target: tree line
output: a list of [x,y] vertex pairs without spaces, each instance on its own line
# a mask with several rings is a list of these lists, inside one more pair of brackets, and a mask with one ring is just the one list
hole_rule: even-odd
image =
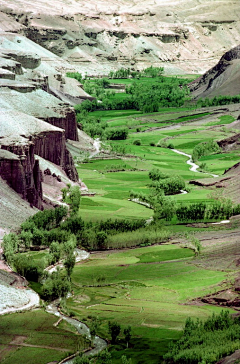
[[157,168],[154,168],[149,172],[149,176],[153,183],[148,184],[150,190],[148,194],[141,193],[137,193],[133,191],[130,192],[130,199],[136,199],[149,205],[154,211],[154,220],[157,221],[162,219],[168,221],[174,220],[181,222],[205,221],[221,219],[228,219],[232,216],[240,214],[240,204],[234,204],[230,199],[222,197],[208,203],[202,202],[177,204],[172,195],[179,193],[183,190],[188,190],[183,179],[178,176],[171,177]]
[[171,345],[167,354],[164,355],[164,363],[185,364],[210,364],[218,362],[222,358],[231,354],[236,350],[240,348],[240,322],[239,317],[233,318],[229,313],[229,311],[223,311],[218,315],[214,314],[205,321],[199,320],[195,321],[190,318],[186,320],[185,326],[182,337],[176,343]]
[[231,96],[227,95],[221,96],[223,95],[219,95],[212,98],[213,99],[205,98],[204,99],[200,98],[197,102],[197,107],[208,107],[215,106],[226,105],[234,103],[240,103],[240,95]]

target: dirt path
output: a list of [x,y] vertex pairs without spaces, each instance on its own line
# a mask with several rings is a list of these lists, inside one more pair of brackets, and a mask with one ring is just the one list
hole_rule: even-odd
[[23,342],[29,338],[26,336],[20,335],[16,335],[10,343],[5,347],[4,345],[4,349],[0,350],[0,361],[3,360],[7,353],[9,354],[9,352],[17,350],[15,349],[17,348],[26,347],[30,347],[46,349],[54,350],[64,352],[69,352],[69,349],[65,349],[60,347],[54,347],[43,345],[34,345]]

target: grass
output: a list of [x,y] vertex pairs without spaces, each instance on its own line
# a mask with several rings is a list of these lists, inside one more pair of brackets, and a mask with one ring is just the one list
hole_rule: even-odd
[[209,122],[205,125],[207,126],[224,125],[232,123],[235,119],[233,116],[229,115],[224,115],[220,117],[219,116],[218,120],[210,122]]
[[[82,350],[88,346],[82,337],[71,332],[58,327],[53,326],[57,319],[55,316],[48,314],[41,309],[40,309],[29,312],[25,312],[1,316],[0,325],[0,341],[3,347],[3,352],[0,351],[0,359],[1,363],[8,364],[18,363],[19,364],[32,364],[34,357],[34,362],[41,364],[45,364],[48,362],[59,361],[65,357],[71,352],[73,353],[79,345]],[[14,344],[14,340],[18,340],[18,344]],[[21,343],[25,344],[30,346],[22,346]]]
[[[107,338],[107,322],[113,320],[119,322],[123,328],[129,325],[132,327],[133,337],[130,343],[130,349],[125,349],[125,345],[120,342],[113,354],[114,363],[121,363],[120,358],[124,354],[132,358],[133,364],[138,363],[140,357],[142,363],[150,362],[154,364],[159,362],[160,356],[165,353],[170,342],[180,337],[183,326],[187,317],[198,317],[204,320],[213,312],[220,312],[220,308],[207,305],[201,306],[185,304],[192,299],[213,292],[226,277],[224,272],[203,269],[192,263],[193,252],[188,249],[184,249],[177,245],[160,245],[117,252],[106,252],[99,254],[92,254],[89,261],[75,267],[72,278],[74,287],[74,296],[67,301],[67,305],[78,317],[83,318],[90,323],[92,316],[97,316],[101,322],[99,332]],[[120,339],[124,339],[121,334]]]

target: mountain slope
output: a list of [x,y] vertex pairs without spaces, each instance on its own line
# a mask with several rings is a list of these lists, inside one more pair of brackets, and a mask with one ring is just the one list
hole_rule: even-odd
[[215,96],[224,95],[228,95],[232,96],[240,94],[240,44],[238,46],[225,53],[217,64],[198,79],[194,81],[190,84],[190,88],[193,97],[198,98],[203,97],[201,98],[207,97],[211,98]]
[[34,2],[27,0],[2,0],[0,8],[1,29],[7,31],[12,31],[20,33],[76,66],[81,72],[94,73],[105,73],[120,66],[142,68],[151,65],[165,66],[166,72],[171,73],[201,73],[213,66],[226,50],[238,44],[240,28],[239,5],[237,1],[225,0],[162,0],[156,1],[144,0],[140,3],[137,1],[117,0],[110,2],[103,0],[97,0],[89,2],[72,0],[54,0],[54,8],[45,0]]

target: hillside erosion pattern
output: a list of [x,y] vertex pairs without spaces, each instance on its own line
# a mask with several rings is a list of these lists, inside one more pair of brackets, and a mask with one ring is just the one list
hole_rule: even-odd
[[195,98],[206,97],[212,97],[222,95],[229,95],[233,96],[240,93],[240,72],[239,74],[240,66],[240,44],[223,55],[218,63],[212,68],[199,78],[190,84],[190,90]]
[[115,69],[120,66],[131,67],[140,69],[151,65],[164,66],[169,73],[179,73],[188,72],[201,73],[213,66],[226,50],[237,45],[239,38],[240,23],[238,15],[239,11],[239,2],[228,0],[210,0],[206,1],[192,0],[167,0],[156,1],[146,0],[140,3],[135,0],[130,2],[125,0],[110,2],[105,0],[88,2],[71,0],[67,2],[63,0],[54,0],[54,7],[50,8],[49,3],[45,0],[35,3],[25,0],[1,0],[0,17],[2,29],[4,31],[24,34],[28,38],[87,73],[108,73],[110,69]]
[[14,190],[21,193],[22,197],[38,208],[42,208],[42,174],[39,167],[39,162],[35,157],[36,154],[52,162],[57,165],[62,167],[70,179],[74,181],[78,181],[78,175],[71,156],[66,148],[64,131],[45,122],[28,115],[12,110],[1,110],[0,115],[0,127],[4,136],[1,140],[1,149],[5,149],[1,153],[0,173],[3,179],[5,179]]

